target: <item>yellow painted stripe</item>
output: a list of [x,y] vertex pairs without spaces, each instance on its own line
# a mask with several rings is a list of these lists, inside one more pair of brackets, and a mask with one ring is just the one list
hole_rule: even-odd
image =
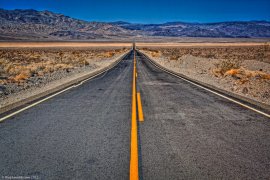
[[138,164],[138,144],[137,125],[137,116],[136,93],[136,66],[135,62],[136,58],[134,53],[134,61],[133,76],[132,95],[132,110],[131,129],[131,140],[130,159],[130,180],[137,180],[139,179]]
[[142,108],[141,97],[140,93],[137,93],[137,97],[138,109],[138,117],[140,122],[144,121],[143,110]]

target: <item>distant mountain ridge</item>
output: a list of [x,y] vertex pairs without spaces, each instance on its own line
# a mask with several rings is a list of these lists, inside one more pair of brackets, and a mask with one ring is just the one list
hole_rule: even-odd
[[133,30],[142,31],[146,34],[152,36],[162,36],[185,37],[221,37],[238,38],[243,37],[247,38],[270,37],[270,22],[266,21],[248,21],[244,22],[240,21],[235,21],[233,22],[228,22],[206,23],[198,23],[176,22],[170,22],[162,24],[122,24],[124,23],[118,24],[114,23],[114,25],[118,25],[118,26],[128,30]]
[[106,39],[124,37],[129,37],[131,33],[130,31],[117,26],[112,25],[108,23],[94,22],[89,22],[69,17],[61,14],[57,14],[49,11],[38,11],[30,9],[31,10],[8,10],[0,9],[0,39],[6,39],[10,38],[19,39],[51,39],[55,40],[84,39]]
[[224,37],[237,38],[241,37],[248,38],[257,38],[270,37],[270,22],[266,21],[248,21],[244,22],[240,21],[228,22],[206,23],[171,22],[160,24],[139,24],[120,21],[108,23],[100,22],[90,22],[77,19],[61,14],[54,13],[49,11],[37,11],[32,9],[24,10],[8,10],[0,9],[0,40],[80,40],[103,39],[123,39],[148,36],[169,37]]

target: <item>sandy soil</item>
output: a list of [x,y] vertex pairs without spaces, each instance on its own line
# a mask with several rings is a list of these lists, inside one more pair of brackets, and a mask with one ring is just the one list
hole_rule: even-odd
[[94,43],[82,42],[0,42],[0,47],[4,48],[11,47],[49,47],[131,47],[132,44],[130,43],[100,43],[98,42]]
[[169,42],[165,43],[136,43],[136,46],[143,48],[144,47],[180,47],[230,47],[235,46],[233,47],[246,46],[261,46],[267,44],[269,44],[269,42],[230,42],[226,43],[216,42],[211,42],[199,43],[193,42],[195,43],[190,42],[184,43],[172,43]]
[[192,47],[192,46],[183,48],[183,47],[168,48],[164,46],[150,46],[147,48],[143,47],[139,47],[139,49],[161,65],[176,72],[183,74],[189,77],[217,87],[254,100],[263,103],[270,105],[270,47],[265,45],[261,46],[256,45],[255,47],[253,43],[247,46],[239,45],[241,46],[229,46],[225,45],[212,47],[208,47],[203,44],[197,44],[201,48]]

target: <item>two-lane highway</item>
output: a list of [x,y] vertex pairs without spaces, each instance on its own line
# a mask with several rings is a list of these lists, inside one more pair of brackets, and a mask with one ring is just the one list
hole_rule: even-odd
[[[34,177],[41,179],[129,179],[130,173],[132,133],[131,135],[132,106],[134,90],[133,85],[136,84],[136,89],[140,94],[143,111],[144,121],[137,121],[138,127],[135,133],[138,141],[135,154],[138,161],[138,175],[142,179],[270,179],[270,123],[269,118],[248,109],[166,73],[152,65],[144,56],[136,53],[136,69],[134,66],[133,51],[114,68],[99,76],[33,107],[22,112],[0,123],[0,178],[13,176]],[[134,69],[138,72],[134,83]]]

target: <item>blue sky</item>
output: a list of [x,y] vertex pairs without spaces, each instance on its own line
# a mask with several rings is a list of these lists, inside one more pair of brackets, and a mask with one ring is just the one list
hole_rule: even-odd
[[270,0],[192,0],[138,0],[134,1],[120,0],[46,0],[0,0],[0,7],[6,9],[25,9],[48,10],[55,12],[62,13],[69,16],[80,19],[92,21],[105,21],[105,22],[122,20],[125,21],[141,23],[158,23],[175,21],[198,22],[210,22],[231,21],[238,20],[242,21],[255,20],[270,20]]

